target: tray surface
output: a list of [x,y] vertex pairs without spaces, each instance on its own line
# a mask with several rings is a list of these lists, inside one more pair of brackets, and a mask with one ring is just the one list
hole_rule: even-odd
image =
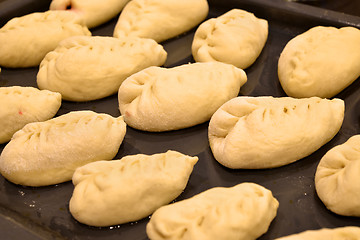
[[[207,189],[218,186],[230,187],[243,182],[252,182],[257,183],[271,190],[280,203],[277,216],[271,224],[268,232],[258,239],[267,240],[312,229],[329,228],[345,226],[360,226],[360,218],[343,217],[328,211],[316,195],[314,183],[314,175],[318,164],[323,155],[331,148],[346,141],[351,136],[359,133],[359,118],[360,84],[359,79],[335,97],[345,100],[346,109],[344,123],[338,134],[327,144],[311,155],[292,164],[278,168],[263,170],[231,170],[220,165],[214,158],[209,147],[207,135],[208,122],[186,129],[162,133],[151,133],[139,131],[128,127],[125,138],[115,159],[138,153],[151,154],[174,150],[190,155],[199,157],[199,161],[196,165],[185,190],[175,201],[188,198]],[[68,210],[68,205],[74,186],[69,182],[47,187],[33,188],[14,185],[0,176],[0,229],[3,239],[135,239],[139,240],[148,239],[145,230],[149,217],[136,222],[105,228],[90,227],[79,223],[73,219]],[[286,96],[280,85],[277,75],[277,62],[282,49],[290,39],[314,26],[321,25],[341,27],[347,25],[360,27],[360,18],[314,7],[277,0],[270,1],[262,0],[209,0],[210,10],[208,18],[216,17],[234,8],[238,8],[253,12],[256,16],[269,20],[269,34],[267,42],[261,54],[255,63],[246,70],[248,81],[241,89],[239,96]],[[164,67],[172,67],[194,61],[191,55],[191,44],[195,29],[180,36],[162,43],[169,56]],[[83,103],[63,102],[57,116],[76,110],[91,110],[101,113],[107,113],[113,116],[119,116],[117,96],[113,95],[104,99]],[[0,86],[36,86],[36,75],[39,68],[15,69],[2,68],[0,76]],[[46,11],[50,1],[34,1],[30,8],[29,1],[20,2],[14,0],[13,15],[21,15],[33,11]],[[92,35],[111,35],[118,17],[109,22],[92,30]],[[1,23],[6,22],[10,16],[4,9],[0,13]],[[0,153],[6,145],[3,143],[0,147]]]

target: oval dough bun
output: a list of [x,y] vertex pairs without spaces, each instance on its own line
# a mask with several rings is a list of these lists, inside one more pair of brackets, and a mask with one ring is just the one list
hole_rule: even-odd
[[116,225],[139,220],[150,215],[158,208],[169,203],[182,193],[187,184],[189,177],[198,158],[185,155],[175,151],[168,151],[165,153],[150,155],[141,154],[126,156],[119,160],[109,161],[102,161],[91,163],[77,169],[73,176],[74,191],[70,201],[70,211],[74,218],[82,223],[93,226],[105,226]]
[[157,132],[164,131],[176,130],[197,125],[209,120],[211,116],[222,104],[238,95],[240,88],[247,80],[245,72],[240,69],[228,64],[217,62],[203,63],[188,64],[168,69],[167,68],[151,67],[137,73],[126,79],[120,87],[118,95],[119,97],[119,108],[121,113],[124,117],[125,122],[130,126],[140,130]]
[[247,68],[252,65],[260,54],[266,42],[268,34],[268,23],[266,20],[257,18],[255,15],[246,11],[238,9],[234,9],[216,18],[213,18],[202,23],[196,31],[192,45],[192,53],[195,61],[202,62],[217,61],[235,65],[237,67],[243,69]]
[[278,63],[278,74],[281,85],[288,96],[299,98],[317,96],[323,98],[330,98],[336,95],[353,82],[360,76],[360,30],[353,27],[344,27],[339,29],[332,27],[317,26],[297,36],[288,42],[281,54]]
[[122,117],[115,118],[105,114],[100,114],[90,111],[75,111],[44,122],[40,122],[30,123],[20,130],[16,132],[10,142],[4,148],[0,156],[0,173],[8,180],[16,184],[28,186],[43,186],[56,184],[71,180],[73,174],[76,168],[91,162],[102,160],[110,160],[115,157],[126,133],[126,125]]
[[190,198],[159,208],[151,217],[146,229],[148,237],[152,240],[163,240],[167,239],[180,240],[198,240],[202,239],[211,240],[217,240],[221,239],[232,240],[255,240],[267,231],[271,222],[275,218],[279,204],[268,189],[254,183],[242,183],[230,188],[218,187],[207,190]]
[[125,7],[121,13],[114,30],[114,37],[134,36],[153,39],[158,42],[161,42],[179,35],[193,28],[206,18],[208,14],[209,8],[207,0],[144,0],[131,0]]
[[321,160],[317,168],[315,176],[315,186],[318,195],[328,209],[340,215],[360,217],[360,135],[355,135],[343,144],[337,146],[328,151]]
[[0,65],[6,67],[12,68],[29,67],[33,67],[38,66],[47,53],[55,49],[60,41],[71,36],[83,35],[90,36],[91,34],[81,18],[75,13],[67,11],[48,11],[46,12],[41,12],[33,13],[20,17],[12,19],[3,26],[0,30]]
[[223,165],[230,168],[258,169],[278,167],[294,162],[311,154],[333,138],[340,129],[344,116],[344,101],[340,99],[327,100],[315,97],[311,98],[298,99],[287,97],[280,98],[266,97],[239,97],[231,100],[224,104],[215,112],[210,121],[208,133],[210,146],[216,160]]
[[75,101],[88,101],[100,99],[116,93],[124,80],[131,75],[141,70],[151,66],[160,66],[164,64],[166,60],[167,54],[161,45],[157,44],[154,40],[132,37],[126,37],[119,39],[111,37],[103,37],[78,36],[68,38],[61,42],[55,50],[47,54],[41,63],[39,71],[37,75],[37,83],[39,88],[54,91],[61,93],[64,100]]

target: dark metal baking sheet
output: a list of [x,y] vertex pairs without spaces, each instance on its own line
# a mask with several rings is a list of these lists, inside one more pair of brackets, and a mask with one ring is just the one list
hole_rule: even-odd
[[[128,127],[127,133],[116,157],[120,158],[126,155],[139,153],[150,154],[164,152],[170,149],[199,157],[199,161],[196,165],[185,190],[175,201],[185,199],[212,187],[219,186],[232,186],[242,182],[255,182],[271,190],[280,203],[278,213],[266,234],[258,239],[267,240],[307,230],[327,227],[331,228],[351,225],[360,226],[360,218],[339,216],[327,210],[317,196],[314,187],[314,174],[319,160],[329,149],[344,142],[351,136],[359,133],[359,118],[360,84],[359,79],[335,97],[345,99],[346,109],[344,123],[339,133],[327,144],[311,155],[292,164],[279,168],[264,170],[231,170],[223,167],[215,161],[210,150],[207,137],[208,123],[177,131],[162,133],[149,133],[136,130]],[[52,186],[37,188],[23,187],[12,184],[0,176],[0,239],[134,239],[138,240],[147,239],[145,229],[148,218],[135,222],[107,228],[88,227],[74,220],[68,210],[68,204],[74,186],[69,182]],[[209,18],[217,16],[233,8],[239,8],[252,12],[257,16],[269,20],[269,35],[268,40],[260,56],[254,64],[246,70],[248,81],[241,90],[240,95],[259,96],[285,96],[277,78],[277,62],[282,49],[290,39],[316,25],[337,26],[360,26],[360,18],[304,5],[277,0],[209,0],[210,9]],[[194,30],[162,43],[168,52],[167,67],[193,62],[190,48]],[[44,11],[48,8],[50,1],[40,0],[10,0],[0,3],[0,27],[12,17],[35,11]],[[64,114],[70,111],[86,109],[118,116],[117,96],[115,95],[94,102],[76,103],[64,101],[58,115]],[[0,86],[10,86],[15,85],[36,87],[36,75],[39,68],[15,69],[2,68],[0,76]],[[117,19],[91,30],[94,35],[111,35]],[[5,144],[1,144],[0,151],[4,148]]]

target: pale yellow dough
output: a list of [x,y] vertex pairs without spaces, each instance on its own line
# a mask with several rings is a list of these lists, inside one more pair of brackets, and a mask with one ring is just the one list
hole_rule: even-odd
[[15,18],[6,23],[0,30],[0,65],[6,67],[12,68],[31,67],[38,66],[47,53],[55,49],[59,42],[67,37],[79,35],[92,35],[81,18],[77,14],[67,11],[48,11],[46,12],[42,12],[32,13],[21,17]]
[[315,230],[311,230],[296,234],[291,235],[284,237],[274,239],[277,240],[360,240],[360,228],[355,226],[348,226],[346,227],[341,227],[332,229],[322,228],[324,229]]
[[89,36],[78,36],[68,38],[62,41],[55,50],[47,54],[41,63],[39,71],[37,75],[37,83],[39,88],[60,92],[64,100],[75,101],[87,101],[94,100],[106,97],[116,93],[124,80],[131,75],[141,70],[151,66],[160,66],[164,64],[166,60],[167,54],[163,47],[151,39],[147,39],[132,37],[126,37],[119,39],[111,37]]
[[317,26],[297,36],[288,42],[281,54],[278,63],[278,75],[281,85],[288,96],[300,98],[316,96],[324,98],[330,98],[336,95],[353,82],[360,76],[360,30],[353,27],[344,27],[339,29],[332,27]]
[[360,135],[355,135],[350,138],[344,143],[333,148],[326,153],[321,160],[317,168],[315,176],[315,185],[317,193],[319,197],[328,209],[340,215],[360,217]]
[[260,54],[266,42],[268,34],[268,23],[266,20],[258,18],[253,13],[238,9],[234,9],[218,17],[210,19],[202,23],[196,30],[192,45],[192,52],[194,59],[198,62],[219,61],[235,65],[237,67],[244,69],[252,65]]
[[74,218],[82,223],[93,226],[107,226],[136,221],[146,217],[153,213],[158,208],[169,203],[182,193],[186,186],[190,175],[198,158],[185,155],[175,151],[168,151],[165,153],[150,155],[141,154],[126,156],[119,160],[109,161],[101,161],[89,164],[79,168],[75,172],[73,176],[74,191],[70,201],[70,211]]
[[13,183],[28,186],[43,186],[56,184],[71,180],[73,174],[76,168],[91,162],[102,160],[111,160],[117,153],[126,132],[126,125],[121,117],[115,118],[106,114],[100,114],[90,111],[75,111],[44,122],[30,123],[20,130],[16,132],[10,142],[4,148],[0,156],[0,173],[7,179]]
[[260,169],[277,167],[292,163],[309,155],[318,149],[333,138],[340,129],[344,116],[344,101],[340,99],[327,100],[315,97],[299,99],[288,97],[277,98],[271,97],[238,97],[227,102],[216,111],[210,120],[208,133],[210,146],[216,160],[223,165],[227,167],[237,169],[241,168],[246,169]]
[[187,64],[171,68],[150,67],[133,75],[124,81],[119,90],[119,108],[121,113],[124,117],[125,122],[130,126],[140,130],[157,132],[175,130],[193,126],[209,120],[211,116],[222,104],[238,95],[240,88],[247,80],[246,74],[243,70],[228,64],[217,62],[211,62],[209,63],[203,63]]
[[125,7],[121,13],[114,30],[114,37],[134,36],[153,39],[158,42],[161,42],[181,34],[193,28],[206,18],[209,10],[208,4],[206,0],[155,0],[131,0]]
[[0,87],[0,124],[1,128],[0,135],[0,144],[4,143],[10,140],[14,133],[24,127],[27,123],[45,121],[55,116],[61,105],[61,94],[59,93],[45,90],[39,91],[41,90],[31,87],[26,87],[14,86],[12,87]]
[[167,239],[176,240],[198,240],[202,239],[211,240],[255,240],[267,231],[271,222],[276,216],[279,203],[268,189],[254,183],[242,183],[230,188],[219,187],[210,189],[195,196],[189,199],[184,200],[162,207],[155,211],[151,217],[146,229],[148,237],[152,240],[163,240]]
[[130,0],[100,0],[102,1],[96,0],[52,0],[50,6],[50,10],[67,10],[69,9],[74,12],[81,15],[80,16],[84,19],[86,24],[88,28],[92,28],[100,25],[110,20],[120,13],[124,7]]

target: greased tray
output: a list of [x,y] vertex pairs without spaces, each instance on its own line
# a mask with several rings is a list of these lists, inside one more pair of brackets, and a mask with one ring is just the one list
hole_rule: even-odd
[[[208,122],[194,127],[176,131],[161,133],[151,133],[139,131],[128,127],[126,135],[115,159],[132,154],[151,154],[164,152],[170,149],[179,151],[185,154],[198,156],[199,160],[195,167],[185,190],[175,201],[185,199],[212,187],[220,186],[229,187],[244,182],[255,182],[271,190],[280,203],[277,216],[271,224],[268,232],[258,239],[267,240],[312,229],[341,227],[351,225],[360,227],[360,218],[339,216],[327,210],[316,194],[314,184],[314,175],[319,161],[329,149],[344,142],[351,136],[359,133],[359,119],[360,83],[359,79],[335,97],[345,100],[346,107],[344,123],[338,134],[327,144],[311,155],[292,164],[278,168],[265,170],[231,170],[220,165],[213,157],[208,143],[207,134]],[[79,223],[73,219],[68,210],[68,204],[74,186],[69,182],[47,187],[33,188],[14,185],[0,176],[0,239],[130,239],[143,240],[148,239],[145,230],[149,217],[136,222],[104,228],[90,227]],[[241,89],[240,95],[257,96],[285,96],[277,76],[277,62],[282,49],[290,39],[316,25],[326,25],[339,27],[348,25],[360,28],[360,18],[304,5],[277,0],[209,0],[210,9],[209,18],[218,16],[233,8],[239,8],[252,12],[258,17],[267,19],[269,23],[269,38],[260,56],[254,64],[246,70],[248,81]],[[191,44],[195,29],[178,37],[162,43],[169,55],[165,67],[171,67],[194,61],[191,55]],[[13,17],[36,11],[44,11],[48,9],[51,0],[7,0],[0,3],[0,27]],[[74,110],[91,110],[116,116],[120,115],[117,103],[117,96],[114,95],[101,100],[83,103],[63,102],[57,115],[61,115]],[[39,68],[15,69],[2,68],[0,76],[0,86],[10,86],[15,85],[36,87],[36,75]],[[118,17],[92,31],[93,35],[111,35]],[[0,152],[6,145],[1,144]]]

